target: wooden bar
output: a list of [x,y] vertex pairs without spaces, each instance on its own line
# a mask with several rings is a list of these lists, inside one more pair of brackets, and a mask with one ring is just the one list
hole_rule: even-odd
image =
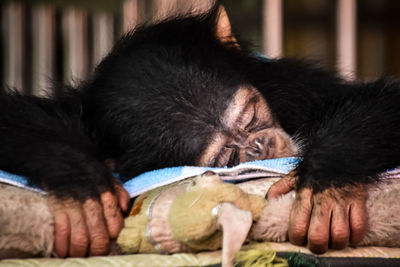
[[81,80],[86,79],[88,72],[88,53],[87,30],[87,17],[84,11],[72,8],[68,8],[63,11],[62,22],[64,57],[64,82],[74,85]]
[[0,93],[5,89],[4,78],[4,69],[5,59],[4,61],[5,55],[4,41],[5,39],[5,30],[6,32],[5,26],[6,22],[5,21],[5,12],[4,5],[0,5]]
[[[208,11],[212,6],[214,2],[215,1],[209,0],[203,0],[201,1],[195,1],[191,3],[192,11],[193,13],[198,14]],[[187,7],[186,9],[185,12],[189,11]],[[229,17],[229,14],[228,15]]]
[[263,3],[263,47],[264,53],[267,57],[274,58],[278,58],[282,57],[283,53],[283,49],[282,45],[283,41],[283,21],[282,4],[282,0],[264,0]]
[[167,17],[172,14],[176,13],[177,10],[175,9],[177,0],[153,0],[152,3],[152,15],[153,19],[157,20],[161,20]]
[[346,79],[353,80],[356,76],[356,10],[356,0],[338,0],[337,3],[337,65],[338,71],[341,76]]
[[54,81],[54,65],[55,61],[54,57],[55,51],[55,7],[42,6],[35,6],[32,11],[33,33],[33,65],[32,88],[32,94],[40,96],[45,96],[53,94],[52,89],[52,81]]
[[25,23],[24,16],[24,6],[20,3],[10,2],[4,9],[4,17],[5,27],[4,44],[5,48],[4,59],[4,78],[5,84],[9,87],[14,88],[23,93],[25,89],[23,85],[24,51],[23,47],[24,41],[24,27]]
[[138,4],[138,0],[125,0],[123,6],[123,32],[126,32],[130,30],[136,26],[138,22],[138,17],[139,11]]
[[193,14],[198,14],[206,12],[210,9],[214,2],[213,0],[192,1],[182,0],[153,0],[152,4],[153,8],[153,15],[156,20],[161,20],[159,19],[165,18],[172,15],[185,15],[190,13]]
[[104,12],[97,12],[92,16],[93,24],[93,38],[92,59],[93,61],[91,65],[96,66],[104,56],[108,53],[112,46],[114,42],[114,19],[112,14]]

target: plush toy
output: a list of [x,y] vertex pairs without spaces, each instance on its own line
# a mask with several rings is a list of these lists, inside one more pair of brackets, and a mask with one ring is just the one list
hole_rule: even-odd
[[[207,172],[202,175],[150,191],[137,198],[130,215],[125,221],[125,227],[121,232],[117,242],[124,253],[164,253],[193,252],[223,248],[222,256],[223,266],[231,266],[235,255],[246,240],[281,242],[287,240],[288,219],[291,206],[295,195],[291,193],[280,198],[268,201],[262,196],[247,193],[235,185],[222,182],[219,176],[211,172]],[[400,208],[400,204],[397,200],[400,192],[400,187],[397,182],[389,181],[381,184],[380,190],[370,190],[368,202],[369,220],[369,226],[367,234],[361,245],[400,246],[400,231],[396,228],[400,226],[400,216],[396,216]],[[384,187],[391,188],[385,191]]]
[[246,193],[236,186],[232,184],[222,182],[218,175],[207,171],[204,175],[165,187],[160,188],[144,194],[137,199],[130,215],[125,221],[125,227],[119,235],[118,242],[123,252],[128,253],[157,252],[161,253],[190,252],[205,250],[215,250],[224,245],[223,262],[231,262],[234,255],[227,252],[238,251],[245,240],[252,223],[260,218],[262,212],[266,205],[266,201],[263,197]]

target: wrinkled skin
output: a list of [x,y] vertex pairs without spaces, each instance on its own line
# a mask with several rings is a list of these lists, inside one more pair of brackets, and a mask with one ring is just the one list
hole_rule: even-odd
[[210,142],[200,157],[196,165],[203,166],[215,166],[219,167],[226,166],[234,166],[242,162],[290,156],[294,156],[297,152],[297,148],[291,138],[285,133],[280,125],[273,117],[266,102],[256,89],[250,86],[243,86],[236,92],[221,121],[221,124],[216,126],[217,129],[212,137]]
[[116,193],[105,192],[100,195],[100,200],[88,199],[82,203],[73,199],[63,200],[53,197],[49,197],[49,204],[55,219],[55,231],[54,252],[60,257],[79,257],[104,255],[109,252],[110,239],[115,239],[118,235],[123,226],[123,219],[122,212],[126,212],[128,208],[129,195],[119,182],[115,182],[114,188]]
[[[297,192],[296,198],[290,214],[290,222],[288,234],[290,242],[297,245],[303,245],[307,243],[308,247],[313,253],[320,254],[326,252],[329,247],[336,249],[342,249],[350,244],[354,245],[360,242],[363,238],[365,234],[367,225],[366,202],[366,192],[364,186],[349,186],[346,188],[329,188],[321,192],[314,194],[310,188],[304,188]],[[295,189],[296,179],[291,174],[282,178],[270,187],[268,194],[268,198],[275,198],[292,190]]]

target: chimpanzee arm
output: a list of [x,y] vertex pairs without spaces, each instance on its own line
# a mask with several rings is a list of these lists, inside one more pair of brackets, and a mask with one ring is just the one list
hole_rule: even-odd
[[109,237],[116,237],[122,225],[122,217],[118,209],[118,200],[113,196],[115,187],[120,192],[120,187],[115,185],[112,175],[105,165],[97,159],[96,151],[86,135],[84,129],[79,120],[79,107],[74,114],[73,109],[64,110],[65,103],[57,103],[49,100],[12,94],[0,96],[0,169],[13,173],[26,176],[31,184],[48,191],[50,203],[55,219],[55,250],[59,256],[84,256],[88,250],[90,254],[103,254],[107,252],[108,248]]
[[265,62],[257,61],[250,69],[250,77],[255,86],[263,95],[276,118],[285,130],[300,143],[303,159],[296,171],[300,177],[299,188],[312,185],[315,191],[320,191],[332,185],[337,186],[345,185],[349,183],[368,183],[377,178],[377,174],[399,165],[400,147],[400,83],[379,80],[375,82],[366,84],[350,84],[336,77],[334,73],[319,68],[302,61],[281,59]]
[[344,187],[349,184],[353,185],[370,183],[378,178],[378,174],[400,165],[400,83],[389,83],[382,80],[373,83],[356,86],[344,95],[327,101],[324,112],[316,110],[316,113],[324,114],[312,126],[304,145],[303,152],[303,159],[296,171],[299,177],[298,188],[311,187],[315,193],[319,192],[329,187]]
[[303,160],[293,174],[294,179],[286,177],[270,188],[269,196],[273,196],[287,191],[294,187],[297,178],[297,191],[296,200],[291,211],[289,234],[289,239],[294,243],[300,245],[306,240],[311,251],[318,253],[324,253],[328,248],[328,244],[337,249],[343,248],[350,243],[359,243],[364,236],[367,224],[367,217],[365,208],[366,194],[365,186],[378,180],[378,174],[392,168],[397,167],[400,156],[400,120],[399,116],[400,112],[400,95],[399,84],[386,82],[382,80],[374,83],[354,86],[347,94],[342,94],[337,98],[326,100],[324,110],[316,110],[315,120],[309,132],[303,132],[303,138],[305,142],[303,149]]
[[99,193],[92,185],[87,187],[87,182],[95,182],[101,192],[111,186],[111,175],[104,166],[96,157],[96,151],[86,135],[77,115],[67,114],[55,103],[50,100],[16,95],[7,95],[0,98],[1,109],[0,118],[0,148],[0,169],[14,173],[26,176],[30,184],[37,186],[61,198],[71,197],[82,200],[88,197],[94,197]]

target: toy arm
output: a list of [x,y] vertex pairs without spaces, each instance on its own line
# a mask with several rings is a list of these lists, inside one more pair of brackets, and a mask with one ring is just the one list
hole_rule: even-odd
[[253,221],[252,218],[252,213],[249,211],[243,210],[236,206],[230,203],[223,203],[218,206],[218,210],[217,219],[218,227],[222,230],[223,234],[222,251],[222,266],[225,267],[232,266],[236,254],[241,248],[246,239]]

